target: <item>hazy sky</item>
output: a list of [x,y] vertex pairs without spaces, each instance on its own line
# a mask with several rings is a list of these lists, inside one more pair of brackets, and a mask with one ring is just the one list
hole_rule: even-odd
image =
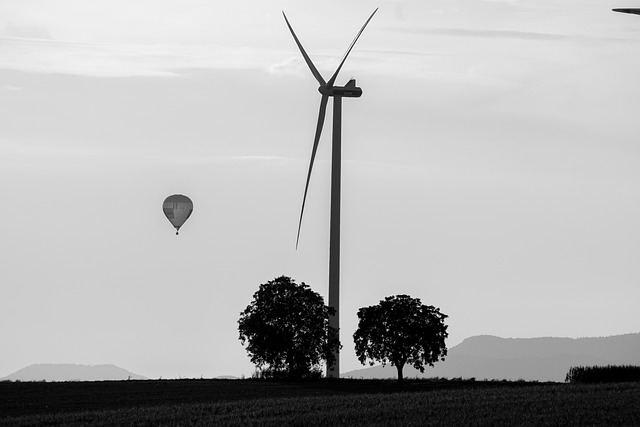
[[[356,77],[364,96],[343,101],[342,305],[342,371],[361,367],[352,350],[357,310],[395,294],[406,293],[449,314],[450,347],[472,335],[491,334],[504,337],[595,336],[640,332],[640,140],[640,16],[611,13],[611,8],[639,6],[630,0],[462,0],[246,1],[0,0],[0,193],[3,199],[0,274],[0,377],[32,363],[112,363],[150,378],[250,375],[254,369],[238,339],[237,319],[260,284],[283,274],[305,282],[326,298],[328,278],[330,114],[310,186],[299,249],[295,250],[296,230],[320,96],[280,13],[283,9],[324,78],[329,77],[357,31],[375,7],[380,7],[343,68],[337,83]],[[161,210],[165,196],[184,193],[194,201],[194,213],[177,236]]]

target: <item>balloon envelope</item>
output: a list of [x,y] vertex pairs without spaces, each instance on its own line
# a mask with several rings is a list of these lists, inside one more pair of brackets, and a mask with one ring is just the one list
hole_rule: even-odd
[[189,217],[193,210],[193,204],[189,197],[179,194],[168,196],[163,203],[163,210],[166,217],[176,229],[176,233],[177,235],[180,228]]

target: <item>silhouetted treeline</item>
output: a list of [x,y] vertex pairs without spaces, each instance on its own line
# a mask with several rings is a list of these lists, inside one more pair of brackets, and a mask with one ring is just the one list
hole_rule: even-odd
[[640,382],[640,366],[624,365],[625,366],[608,365],[606,366],[594,366],[588,367],[580,366],[571,368],[566,376],[565,382],[574,383],[604,383],[627,382]]

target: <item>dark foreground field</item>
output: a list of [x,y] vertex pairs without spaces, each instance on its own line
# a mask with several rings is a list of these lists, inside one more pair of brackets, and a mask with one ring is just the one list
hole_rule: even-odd
[[381,380],[320,380],[308,382],[276,382],[257,380],[151,380],[147,381],[81,382],[0,382],[0,425],[226,425],[395,425],[531,425],[640,425],[640,383],[588,385],[542,383],[414,380],[402,384]]

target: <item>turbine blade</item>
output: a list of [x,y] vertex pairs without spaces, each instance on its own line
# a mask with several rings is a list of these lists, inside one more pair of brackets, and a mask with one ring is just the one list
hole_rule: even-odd
[[285,19],[287,25],[300,51],[311,71],[314,76],[321,86],[325,86],[326,83],[307,54],[296,35],[287,18],[283,10],[283,15]]
[[336,79],[338,74],[344,63],[347,57],[351,51],[359,37],[369,22],[375,14],[379,8],[376,8],[359,31],[346,52],[343,57],[338,67],[330,79],[327,83],[327,87],[332,87]]
[[637,14],[640,15],[640,9],[634,8],[620,8],[618,9],[611,9],[616,12],[617,12],[633,14]]
[[304,210],[308,189],[313,166],[318,147],[321,134],[325,117],[326,109],[328,101],[328,95],[322,95],[318,118],[314,140],[305,187],[299,222],[296,243],[296,250],[298,246]]

